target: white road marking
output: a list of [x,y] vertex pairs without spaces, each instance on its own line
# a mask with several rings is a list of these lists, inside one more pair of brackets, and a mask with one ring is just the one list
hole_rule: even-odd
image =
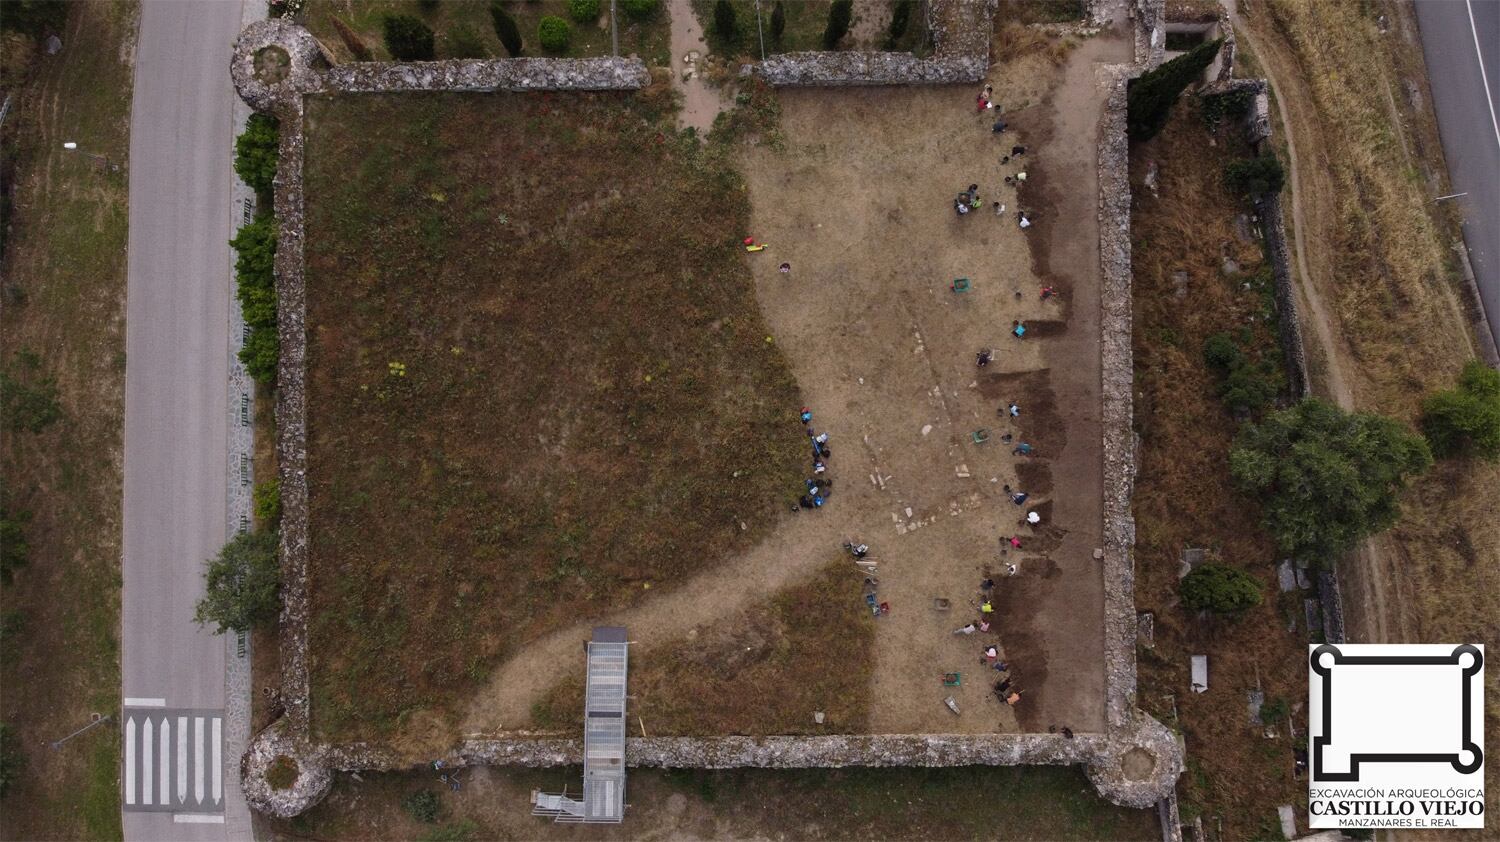
[[1486,71],[1480,50],[1480,42],[1472,10],[1472,0],[1466,0],[1466,8],[1475,44],[1476,56],[1481,72],[1482,82],[1485,90],[1486,100],[1496,137],[1497,144],[1500,144],[1500,120],[1497,119]]
[[194,717],[194,756],[197,761],[193,777],[193,785],[195,800],[200,805],[204,802],[205,790],[204,771],[202,761],[204,753],[204,717]]
[[178,740],[177,745],[177,762],[176,799],[179,803],[187,801],[187,740],[188,736],[187,717],[180,715],[177,719]]
[[125,800],[127,804],[134,804],[136,797],[135,779],[136,775],[135,763],[136,747],[135,743],[136,731],[136,724],[133,717],[129,717],[126,724],[125,739]]
[[206,823],[221,824],[225,823],[225,816],[221,814],[201,814],[175,813],[173,816],[174,823],[191,824],[201,824]]
[[142,728],[142,765],[141,804],[151,805],[154,799],[153,784],[153,766],[154,728],[152,720],[148,717],[144,721]]
[[166,700],[163,698],[153,698],[127,697],[123,699],[123,707],[166,707]]
[[212,724],[211,762],[212,786],[212,796],[216,805],[222,801],[222,766],[221,753],[222,717],[213,717]]
[[159,783],[159,803],[166,805],[171,803],[170,780],[170,719],[165,717],[161,720],[159,755],[160,766],[158,779]]

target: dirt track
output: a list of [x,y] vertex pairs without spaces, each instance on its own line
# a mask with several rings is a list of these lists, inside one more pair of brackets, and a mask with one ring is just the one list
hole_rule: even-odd
[[[879,621],[871,730],[884,733],[1043,730],[1054,723],[1089,732],[1104,728],[1103,583],[1092,553],[1101,533],[1101,491],[1095,133],[1103,97],[1094,79],[1094,61],[1123,61],[1129,44],[1097,38],[1077,50],[1061,75],[1038,56],[1010,66],[993,80],[1013,130],[997,137],[988,130],[994,113],[975,114],[971,88],[782,92],[785,151],[753,150],[745,167],[754,208],[752,236],[772,247],[751,256],[762,311],[792,364],[819,430],[830,432],[835,493],[823,510],[788,517],[777,534],[731,565],[705,574],[618,618],[638,643],[664,642],[815,569],[846,536],[868,541],[879,564],[880,596],[893,610]],[[562,676],[582,668],[577,653],[587,624],[534,643],[496,672],[465,724],[469,732],[524,728],[532,703]],[[1024,699],[1013,711],[990,695],[995,674],[979,664],[982,646],[999,643]],[[1028,145],[1025,205],[1037,222],[1028,232],[1016,226],[1017,194],[1002,178],[1024,168],[998,162],[1015,142]],[[978,618],[979,584],[987,574],[997,579],[995,635],[954,636],[951,630]],[[953,196],[977,180],[985,207],[965,218],[953,214]],[[1007,431],[1038,448],[1025,462],[999,439]],[[1022,407],[1017,425],[1008,425],[996,412],[1010,400]],[[1024,547],[1001,557],[1000,538],[1019,533]],[[945,671],[963,671],[963,687],[943,688],[938,678]],[[980,348],[996,348],[996,361],[978,370],[974,354]],[[1024,508],[1010,503],[1007,484],[1033,495]],[[1042,527],[1017,526],[1031,508],[1043,515]],[[955,294],[949,286],[955,277],[972,278],[972,290]],[[965,713],[955,718],[941,703],[951,692]],[[1031,326],[1024,341],[1009,335],[1016,318]],[[1054,284],[1063,296],[1043,302],[1037,290]],[[952,600],[952,611],[934,610],[934,597]],[[994,436],[982,445],[971,438],[982,427]],[[1005,577],[1003,563],[1019,562],[1017,577]],[[992,213],[995,199],[1007,204],[1005,217]]]

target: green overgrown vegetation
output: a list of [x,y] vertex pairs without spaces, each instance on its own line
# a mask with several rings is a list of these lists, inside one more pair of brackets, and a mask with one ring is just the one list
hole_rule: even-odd
[[273,525],[279,521],[281,512],[280,479],[272,478],[256,484],[253,491],[253,505],[255,517],[261,524]]
[[279,151],[279,124],[275,116],[255,112],[248,120],[245,129],[236,139],[234,165],[236,173],[256,194],[259,206],[264,207],[271,205],[274,178],[276,174]]
[[244,631],[260,623],[275,622],[280,609],[280,571],[277,551],[278,535],[274,530],[263,529],[238,534],[223,547],[216,558],[208,562],[205,574],[206,591],[196,608],[194,620],[201,625],[213,624],[217,635],[231,630]]
[[277,330],[277,306],[274,269],[276,242],[276,223],[274,217],[264,215],[242,227],[230,244],[236,251],[236,291],[245,323],[250,327],[250,333],[239,353],[239,358],[252,378],[261,383],[274,383],[279,359],[279,338]]
[[436,823],[440,810],[440,803],[436,794],[430,790],[420,789],[409,793],[402,797],[401,802],[402,809],[413,819],[424,824],[431,824]]
[[1389,528],[1399,515],[1399,494],[1409,478],[1428,469],[1433,459],[1425,441],[1392,419],[1368,413],[1349,413],[1321,400],[1308,398],[1289,408],[1242,427],[1230,455],[1230,470],[1238,487],[1261,502],[1265,524],[1284,552],[1316,564],[1327,564],[1368,535]]
[[1241,344],[1252,342],[1252,337],[1245,334],[1240,342],[1230,332],[1220,332],[1209,337],[1204,343],[1203,352],[1205,363],[1219,380],[1218,393],[1225,406],[1234,414],[1258,414],[1274,401],[1283,385],[1279,366],[1271,359],[1254,360]]
[[17,780],[19,780],[25,768],[25,756],[11,727],[0,721],[0,800],[5,797]]
[[541,19],[538,26],[538,41],[544,50],[553,53],[563,53],[567,51],[571,38],[572,28],[564,18],[553,16],[546,16]]
[[25,566],[29,561],[30,548],[26,538],[26,529],[32,517],[30,512],[23,510],[15,510],[0,504],[0,584],[10,585],[15,571]]
[[30,349],[22,348],[15,356],[10,366],[0,369],[0,417],[6,430],[13,432],[40,433],[63,417],[55,377],[41,372],[41,357]]
[[1224,178],[1229,188],[1237,192],[1247,194],[1256,199],[1269,194],[1279,193],[1284,186],[1285,176],[1279,159],[1274,152],[1268,149],[1265,153],[1253,157],[1234,160],[1227,163],[1224,168]]
[[310,101],[307,174],[309,576],[314,726],[325,739],[386,739],[412,716],[448,723],[497,661],[539,635],[634,603],[752,545],[770,531],[799,493],[807,442],[795,420],[797,386],[760,316],[740,242],[750,209],[729,148],[676,133],[668,107],[645,94],[484,95],[324,97]]
[[600,0],[568,0],[568,8],[569,16],[575,21],[582,24],[593,23],[599,19],[601,7]]
[[1500,459],[1500,373],[1477,360],[1470,360],[1463,368],[1456,388],[1433,393],[1423,403],[1421,421],[1422,430],[1434,455],[1441,458],[1471,455],[1490,462]]
[[1135,142],[1144,142],[1156,136],[1166,124],[1173,105],[1184,90],[1190,85],[1201,80],[1203,72],[1214,60],[1222,43],[1220,38],[1203,44],[1129,82],[1127,129],[1130,139]]
[[1208,563],[1197,566],[1181,581],[1180,592],[1183,606],[1189,610],[1209,612],[1228,615],[1237,614],[1262,603],[1262,584],[1253,577],[1236,568],[1224,564]]

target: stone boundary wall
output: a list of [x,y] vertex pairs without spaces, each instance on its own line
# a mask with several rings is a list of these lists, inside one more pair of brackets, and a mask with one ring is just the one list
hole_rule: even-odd
[[[680,737],[628,738],[626,748],[626,765],[638,767],[727,769],[732,768],[948,767],[982,765],[1086,765],[1088,775],[1102,795],[1115,803],[1136,808],[1151,808],[1173,787],[1182,767],[1180,747],[1175,733],[1151,719],[1142,717],[1128,723],[1129,727],[1107,734],[1080,734],[1071,739],[1055,734],[919,735],[721,737],[699,738]],[[443,761],[448,765],[550,767],[582,764],[583,746],[580,739],[540,738],[472,739]],[[402,769],[406,765],[388,750],[355,746],[329,748],[321,756],[324,765],[342,771]],[[1128,778],[1123,772],[1123,757],[1135,751],[1149,758],[1150,769],[1138,778]]]
[[1133,69],[1125,65],[1100,69],[1111,88],[1099,134],[1098,157],[1099,210],[1098,215],[1101,286],[1101,376],[1103,443],[1103,578],[1105,590],[1105,647],[1107,720],[1111,728],[1121,728],[1134,713],[1137,684],[1133,549],[1136,531],[1131,506],[1135,474],[1133,416],[1132,282],[1131,270],[1129,152],[1126,130],[1126,86]]
[[931,57],[919,58],[908,52],[852,51],[809,51],[779,54],[741,67],[741,76],[754,76],[776,87],[819,86],[851,86],[973,83],[984,79],[989,69],[989,37],[998,0],[932,0],[927,4],[927,26],[933,37],[935,50]]
[[1295,283],[1291,273],[1289,249],[1281,194],[1264,197],[1258,204],[1261,212],[1261,220],[1275,284],[1275,302],[1280,320],[1279,335],[1287,371],[1289,392],[1297,399],[1310,395],[1306,372],[1306,359],[1295,292]]
[[[565,90],[635,89],[648,84],[650,75],[639,61],[612,59],[530,59],[364,64],[330,67],[320,45],[301,27],[277,19],[248,26],[238,40],[230,69],[241,97],[258,110],[274,112],[281,120],[280,162],[275,184],[278,245],[276,260],[281,355],[276,413],[282,492],[281,558],[284,578],[281,647],[283,718],[257,736],[242,761],[251,805],[278,816],[296,815],[327,795],[331,770],[394,769],[407,765],[395,752],[374,745],[334,746],[314,743],[309,729],[308,600],[307,584],[306,313],[303,186],[305,98],[308,94],[413,91]],[[674,738],[634,738],[626,744],[629,765],[707,768],[1060,764],[1083,763],[1100,794],[1117,804],[1148,808],[1172,791],[1183,766],[1181,744],[1172,732],[1135,708],[1136,678],[1131,496],[1135,469],[1133,448],[1128,149],[1125,133],[1125,85],[1132,66],[1102,68],[1112,89],[1100,129],[1100,243],[1103,280],[1104,546],[1106,681],[1106,734],[1079,734],[1072,740],[1049,734]],[[889,54],[805,54],[807,64],[785,63],[786,73],[807,73],[820,84],[893,84],[980,80],[988,70],[988,38],[995,8],[994,0],[932,0],[928,19],[962,24],[951,39],[943,26],[932,26],[939,50],[933,60]],[[468,739],[450,759],[455,764],[550,766],[581,762],[581,745],[576,739]],[[260,784],[267,764],[280,753],[296,757],[303,774],[294,789],[279,794]],[[255,57],[270,48],[282,51],[290,60],[282,77],[267,81],[256,74]],[[1160,12],[1161,0],[1134,0],[1139,8]],[[865,75],[853,80],[850,67]]]

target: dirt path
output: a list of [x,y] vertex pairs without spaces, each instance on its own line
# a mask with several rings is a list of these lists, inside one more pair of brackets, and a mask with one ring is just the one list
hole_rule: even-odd
[[[1272,100],[1284,135],[1290,172],[1293,240],[1302,321],[1317,344],[1309,349],[1309,376],[1316,392],[1322,392],[1345,410],[1359,407],[1353,386],[1356,362],[1327,303],[1327,290],[1332,290],[1334,257],[1327,244],[1333,242],[1337,214],[1330,204],[1335,193],[1324,157],[1321,128],[1311,96],[1295,60],[1276,36],[1265,34],[1238,14],[1235,2],[1226,3],[1237,34],[1248,42],[1273,90]],[[1356,551],[1354,563],[1341,565],[1348,637],[1363,642],[1389,642],[1407,639],[1401,612],[1388,609],[1385,601],[1392,596],[1391,583],[1396,580],[1386,568],[1395,559],[1388,540],[1379,535],[1364,541]],[[1315,160],[1307,161],[1297,154],[1299,149],[1312,150]]]
[[683,98],[678,120],[682,126],[695,128],[700,135],[706,135],[717,116],[726,106],[718,90],[705,82],[695,66],[698,60],[708,52],[701,27],[691,8],[691,0],[668,0],[666,7],[671,22],[670,43],[672,82]]

